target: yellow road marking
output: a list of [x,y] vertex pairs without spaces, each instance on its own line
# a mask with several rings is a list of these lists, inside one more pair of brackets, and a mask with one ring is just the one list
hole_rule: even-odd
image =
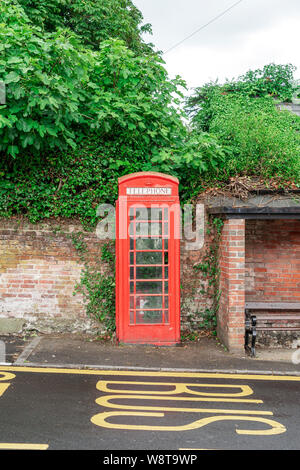
[[45,444],[35,444],[17,443],[0,443],[0,449],[3,450],[44,450],[48,449],[49,445]]
[[165,413],[159,413],[127,412],[123,412],[119,411],[117,412],[105,412],[97,414],[90,419],[92,423],[98,426],[111,429],[135,430],[152,431],[185,431],[197,429],[218,421],[229,420],[239,420],[257,422],[266,424],[270,426],[270,429],[264,430],[240,430],[236,429],[236,434],[247,435],[274,435],[283,433],[287,430],[284,426],[277,422],[272,420],[260,417],[250,417],[237,415],[227,416],[213,416],[200,419],[186,425],[172,426],[164,426],[121,424],[110,423],[105,420],[108,418],[114,416],[132,416],[163,417]]
[[[253,394],[253,390],[249,386],[245,385],[212,384],[182,383],[151,382],[114,381],[108,380],[110,381],[99,381],[95,387],[100,391],[111,393],[125,394],[129,393],[130,394],[135,393],[147,395],[175,395],[181,393],[185,393],[202,396],[221,397],[241,397]],[[166,390],[162,391],[156,390],[138,390],[112,389],[107,386],[113,384],[131,385],[158,386],[158,387],[165,386],[173,387],[173,390]],[[239,393],[212,393],[193,390],[189,387],[200,388],[229,388],[233,389],[237,388],[242,391]]]
[[[0,372],[0,382],[5,381],[11,380],[15,378],[16,377],[15,374],[4,372]],[[3,395],[10,385],[10,383],[0,383],[0,397]]]
[[[273,415],[273,412],[261,411],[235,410],[230,410],[198,408],[183,408],[173,407],[151,406],[142,406],[130,405],[111,403],[110,400],[113,399],[140,399],[156,400],[163,401],[161,400],[186,401],[206,401],[202,399],[194,399],[186,397],[176,397],[154,396],[148,397],[136,395],[109,395],[107,396],[103,396],[96,399],[96,402],[98,405],[110,408],[136,410],[140,410],[147,411],[145,410],[158,411],[168,411],[193,412],[225,413],[259,414],[268,415]],[[217,400],[209,399],[209,401],[234,401],[232,400]],[[264,403],[260,400],[252,402],[259,403]],[[241,402],[248,402],[245,400],[241,400]]]
[[8,373],[4,372],[0,372],[0,381],[8,381],[14,379],[16,377],[15,374]]
[[293,381],[300,382],[300,376],[278,375],[241,374],[219,373],[178,372],[139,371],[131,370],[133,371],[116,370],[80,369],[52,368],[17,366],[1,366],[0,371],[28,372],[39,373],[73,374],[87,375],[126,376],[149,377],[173,377],[203,378],[249,380],[281,381]]
[[6,383],[8,384],[0,384],[0,397],[2,396],[10,385],[10,383]]

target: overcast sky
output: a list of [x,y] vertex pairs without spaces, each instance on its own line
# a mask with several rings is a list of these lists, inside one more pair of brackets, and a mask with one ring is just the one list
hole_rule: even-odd
[[[295,78],[300,79],[300,0],[242,0],[239,4],[214,22],[163,56],[170,76],[180,75],[186,81],[189,88],[202,85],[207,82],[218,78],[220,82],[240,75],[251,69],[260,68],[272,62],[279,64],[291,63],[297,67]],[[158,50],[166,51],[223,12],[237,2],[237,0],[132,0],[144,16],[144,22],[152,25],[153,35],[144,37],[149,42],[153,42]]]

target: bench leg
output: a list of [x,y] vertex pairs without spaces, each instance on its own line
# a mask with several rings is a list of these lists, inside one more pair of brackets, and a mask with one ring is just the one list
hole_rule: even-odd
[[245,312],[245,338],[244,347],[246,352],[251,352],[251,350],[249,346],[249,337],[251,333],[252,335],[252,321],[250,312],[247,309]]
[[251,347],[251,356],[254,357],[256,356],[255,346],[257,334],[256,326],[257,322],[256,316],[254,314],[251,318],[251,328],[252,332]]
[[245,331],[245,341],[244,346],[245,350],[248,350],[249,348],[249,331],[247,328]]
[[[256,337],[257,334],[256,329],[256,316],[251,314],[248,310],[246,310],[245,329],[245,342],[244,346],[246,351],[250,352],[251,357],[255,357],[256,353],[255,349]],[[249,347],[249,337],[251,333],[251,347]]]
[[254,357],[256,356],[256,352],[255,347],[257,332],[256,333],[256,328],[253,328],[252,332],[251,347],[251,356]]

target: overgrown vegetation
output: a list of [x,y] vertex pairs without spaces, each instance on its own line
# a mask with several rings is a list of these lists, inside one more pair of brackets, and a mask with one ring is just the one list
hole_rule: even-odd
[[101,255],[101,259],[102,263],[91,262],[84,236],[82,232],[78,232],[71,236],[73,245],[83,265],[80,281],[75,287],[74,294],[79,293],[83,296],[83,300],[87,315],[102,324],[106,335],[111,336],[115,330],[115,256],[114,243],[108,242],[102,246]]
[[250,71],[238,79],[223,84],[209,83],[195,90],[193,95],[186,100],[186,110],[191,118],[193,132],[200,135],[204,132],[215,137],[226,156],[218,167],[218,172],[208,174],[208,179],[228,182],[230,177],[247,175],[263,179],[267,184],[270,179],[274,178],[288,184],[292,182],[298,185],[300,181],[300,133],[300,117],[280,109],[275,105],[281,102],[290,102],[293,96],[298,94],[299,88],[293,80],[295,69],[292,65],[280,65],[271,64],[260,70]]
[[207,283],[207,287],[203,293],[205,295],[211,299],[211,307],[197,313],[202,320],[199,325],[201,327],[211,331],[213,335],[216,335],[217,318],[217,314],[219,307],[219,300],[220,296],[219,285],[219,277],[220,273],[219,260],[219,245],[222,228],[224,223],[223,220],[217,217],[212,217],[207,224],[207,234],[210,238],[210,243],[206,246],[206,251],[202,259],[201,263],[195,265],[194,268],[195,272],[200,271]]

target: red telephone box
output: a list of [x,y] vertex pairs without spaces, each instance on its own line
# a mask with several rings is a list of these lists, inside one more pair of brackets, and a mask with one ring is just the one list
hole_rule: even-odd
[[116,213],[116,317],[117,337],[119,342],[164,345],[171,345],[180,342],[180,209],[178,193],[178,179],[161,173],[149,172],[141,172],[132,174],[119,178],[119,194]]

